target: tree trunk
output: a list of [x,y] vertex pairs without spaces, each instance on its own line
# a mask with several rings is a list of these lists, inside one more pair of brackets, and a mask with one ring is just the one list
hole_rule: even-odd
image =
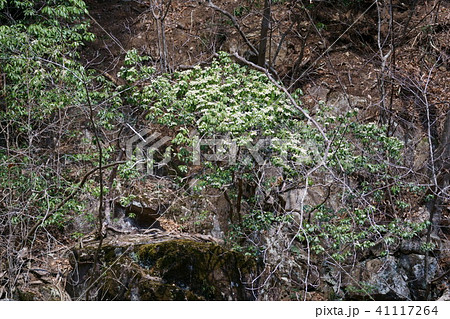
[[271,0],[265,0],[264,4],[264,8],[262,21],[261,28],[259,51],[258,58],[258,65],[264,68],[266,56],[267,39],[268,31],[270,26],[271,12]]

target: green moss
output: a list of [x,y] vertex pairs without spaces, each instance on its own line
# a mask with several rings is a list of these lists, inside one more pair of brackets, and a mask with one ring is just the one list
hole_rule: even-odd
[[[125,247],[109,245],[104,246],[100,255],[100,262],[102,278],[96,281],[96,287],[91,290],[98,292],[94,298],[98,300],[248,300],[254,299],[250,291],[245,289],[244,282],[251,282],[256,273],[256,261],[240,253],[227,250],[220,246],[210,243],[204,243],[188,240],[172,240],[153,244],[132,246],[129,250]],[[78,268],[74,272],[78,277],[79,273],[85,273],[77,286],[71,288],[72,295],[77,297],[87,289],[89,270]],[[95,248],[86,247],[78,253],[79,259],[72,264],[80,266],[92,264],[95,253]]]
[[103,275],[103,279],[99,281],[99,287],[98,300],[131,300],[154,301],[165,301],[200,300],[205,299],[188,290],[184,290],[172,284],[168,284],[160,281],[155,277],[151,277],[149,271],[140,267],[139,265],[135,263],[132,257],[125,255],[118,261],[113,256],[114,251],[119,252],[121,248],[111,249],[105,246],[104,255],[106,261],[105,265],[110,265]]
[[104,261],[108,263],[113,262],[122,254],[124,249],[121,247],[106,246],[102,248],[102,249],[104,256]]
[[173,284],[184,290],[189,291],[208,300],[221,300],[226,299],[228,295],[239,300],[251,299],[244,287],[242,279],[250,276],[255,269],[256,265],[256,261],[234,251],[228,251],[217,245],[210,243],[203,243],[187,240],[177,240],[141,246],[137,250],[137,256],[140,264],[150,270],[151,274],[162,278],[165,283]]
[[23,291],[19,290],[18,293],[19,301],[34,301],[35,299],[35,294],[32,292],[27,291]]
[[144,279],[140,281],[139,286],[139,300],[150,301],[154,300],[163,301],[172,301],[195,300],[201,300],[204,299],[196,295],[190,291],[185,291],[173,285],[169,284],[164,284],[154,281],[149,281]]

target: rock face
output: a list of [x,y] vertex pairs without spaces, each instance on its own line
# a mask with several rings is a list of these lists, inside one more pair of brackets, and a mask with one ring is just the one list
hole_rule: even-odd
[[[93,288],[88,291],[89,299],[100,300],[251,300],[255,299],[249,287],[256,276],[256,268],[257,264],[255,260],[237,252],[229,251],[220,246],[213,243],[198,242],[193,240],[181,239],[183,240],[171,240],[149,244],[140,244],[129,246],[105,246],[102,250],[101,263],[103,276],[93,283]],[[75,299],[86,299],[86,290],[93,282],[88,278],[91,276],[95,246],[81,250],[77,258],[72,261],[74,269],[71,275],[71,283],[68,288],[69,294]]]
[[[242,255],[235,252],[228,251],[217,245],[200,243],[191,241],[181,240],[182,241],[165,242],[158,244],[141,246],[137,253],[140,264],[151,271],[151,273],[163,279],[163,281],[189,291],[198,296],[207,300],[248,300],[253,299],[252,295],[245,288],[245,284],[250,282],[249,276],[254,268],[255,264],[251,259],[247,258]],[[244,274],[244,279],[240,274]]]
[[[360,263],[351,273],[345,284],[348,297],[359,300],[371,299],[380,300],[424,300],[426,287],[424,265],[425,255],[409,254],[407,255],[402,255],[397,258],[390,256],[375,259],[371,259]],[[437,262],[435,258],[429,257],[428,276],[432,278],[437,273]]]
[[[411,293],[411,300],[425,300],[426,296],[426,291],[425,268],[425,256],[417,254],[410,254],[408,255],[401,255],[398,260],[398,265],[404,270],[407,277],[408,278],[407,285]],[[437,272],[438,268],[438,264],[436,258],[429,257],[428,268],[428,275],[430,278],[434,278]]]
[[144,204],[138,201],[132,201],[127,207],[123,207],[118,203],[116,203],[116,216],[128,221],[133,227],[140,228],[157,228],[160,226],[157,219],[162,215],[165,210],[165,205],[153,205]]
[[355,280],[354,287],[350,282],[346,289],[352,297],[356,299],[364,299],[369,296],[377,300],[410,300],[410,292],[407,285],[405,273],[398,265],[394,257],[388,255],[388,257],[369,260],[360,264],[358,268],[352,273],[352,279]]

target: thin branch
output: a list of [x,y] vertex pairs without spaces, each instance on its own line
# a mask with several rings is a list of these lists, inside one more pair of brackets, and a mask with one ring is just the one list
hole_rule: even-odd
[[[81,181],[73,191],[61,202],[41,220],[35,223],[25,237],[25,242],[24,240],[19,248],[19,250],[24,247],[25,243],[35,232],[38,228],[40,226],[50,217],[59,210],[70,200],[77,194],[87,181],[90,175],[96,172],[100,168],[97,166],[86,173],[83,177]],[[105,169],[126,163],[126,161],[115,162],[104,166],[101,168]]]
[[239,33],[240,35],[251,50],[253,54],[258,55],[258,51],[255,47],[249,40],[245,34],[243,32],[237,20],[233,15],[228,12],[217,6],[210,0],[208,0],[208,4],[207,5],[213,9],[221,13],[229,18]]
[[294,107],[300,111],[305,117],[308,120],[316,127],[323,138],[326,144],[329,145],[329,140],[322,128],[317,121],[308,114],[308,112],[301,108],[292,96],[284,86],[280,85],[280,83],[275,80],[269,72],[268,70],[253,63],[247,60],[235,52],[233,55],[235,58],[253,68],[266,74],[269,80],[280,90],[284,92]]
[[315,59],[305,71],[294,81],[291,84],[288,88],[289,91],[304,75],[308,73],[323,56],[328,53],[341,38],[364,16],[377,2],[379,0],[375,0],[370,6],[368,6],[366,10],[360,14],[350,26],[341,34],[339,36],[320,56]]
[[281,51],[282,45],[286,37],[291,31],[295,23],[296,22],[292,22],[291,24],[286,31],[286,32],[283,33],[280,40],[274,55],[272,59],[271,65],[273,65],[274,66],[279,53]]

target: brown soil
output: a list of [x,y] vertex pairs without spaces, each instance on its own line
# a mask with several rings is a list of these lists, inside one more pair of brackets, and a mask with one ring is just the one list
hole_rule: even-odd
[[[304,17],[298,3],[294,5],[282,2],[273,6],[273,22],[272,40],[269,44],[268,55],[272,58],[281,38],[285,36],[274,67],[281,79],[293,88],[301,87],[305,93],[312,87],[323,84],[331,90],[343,91],[350,95],[367,97],[370,101],[369,114],[363,117],[372,120],[379,114],[380,93],[378,88],[381,65],[377,43],[377,10],[375,5],[366,12],[362,5],[348,8],[320,1],[310,13],[317,27],[309,33],[304,44],[298,34],[305,35],[309,21],[296,22],[296,30],[290,30],[291,22]],[[409,115],[401,120],[409,122],[420,121],[420,111],[415,110],[410,98],[415,92],[426,89],[431,102],[436,104],[436,117],[440,119],[448,107],[449,95],[450,6],[449,2],[442,2],[438,17],[432,16],[434,1],[419,1],[418,7],[409,24],[411,30],[404,33],[402,27],[409,17],[410,10],[401,1],[394,1],[395,6],[394,17],[398,26],[394,29],[397,35],[395,54],[391,54],[389,60],[395,59],[395,76],[399,81],[393,85],[393,110],[399,116]],[[125,52],[132,48],[137,48],[139,52],[150,56],[157,65],[159,57],[156,25],[150,6],[151,1],[99,0],[87,0],[91,18],[91,30],[97,37],[96,41],[87,45],[82,58],[92,67],[107,72],[114,77],[119,69]],[[249,49],[226,17],[210,8],[202,1],[189,1],[173,0],[165,21],[169,66],[174,69],[209,61],[215,52],[222,50],[246,56]],[[257,47],[262,9],[255,1],[218,1],[216,5],[237,15],[242,29],[252,43]],[[303,47],[303,58],[298,61]],[[388,19],[387,13],[381,19]],[[410,117],[416,113],[416,119]]]
[[[303,98],[304,106],[312,111],[320,98],[326,102],[335,95],[344,93],[349,99],[353,97],[362,98],[365,102],[352,105],[360,110],[358,117],[360,121],[385,123],[397,128],[393,133],[400,137],[413,138],[419,143],[426,135],[429,123],[432,135],[437,143],[440,137],[450,99],[450,3],[441,0],[439,10],[435,10],[438,1],[419,1],[413,16],[408,6],[399,1],[394,0],[394,37],[395,50],[388,55],[390,39],[385,37],[388,30],[389,14],[385,8],[380,12],[383,25],[381,31],[382,39],[387,41],[383,48],[383,55],[387,55],[387,64],[394,66],[382,76],[382,65],[378,43],[378,15],[376,5],[370,7],[371,1],[361,1],[359,5],[348,7],[327,1],[319,2],[306,14],[297,1],[281,1],[272,6],[273,26],[267,55],[272,59],[282,38],[282,44],[273,66],[279,77],[290,89],[301,88],[305,94]],[[88,44],[82,54],[84,61],[92,67],[107,73],[109,77],[115,79],[126,51],[135,48],[142,54],[149,55],[154,65],[159,66],[158,35],[155,21],[150,4],[156,1],[96,0],[87,0],[91,18],[91,30],[97,37],[96,41]],[[207,6],[205,1],[191,1],[173,0],[165,21],[165,28],[169,69],[178,69],[210,61],[216,51],[236,52],[248,58],[249,49],[237,31],[225,16]],[[216,0],[215,5],[236,15],[243,32],[257,48],[262,9],[256,1]],[[383,100],[380,90],[380,84],[384,81],[386,90]],[[429,106],[429,120],[426,115],[425,100]],[[410,20],[405,33],[403,26]],[[317,94],[317,90],[324,90],[323,94]],[[412,129],[415,137],[409,136]]]

